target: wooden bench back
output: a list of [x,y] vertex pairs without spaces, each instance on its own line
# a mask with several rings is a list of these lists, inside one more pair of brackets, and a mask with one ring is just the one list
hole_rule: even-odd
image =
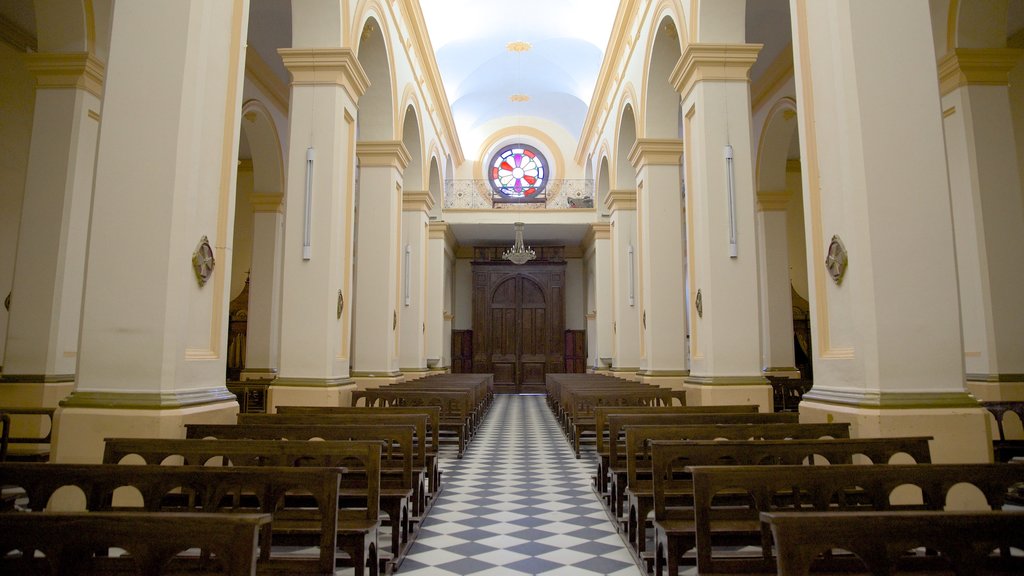
[[[19,487],[25,491],[28,500],[26,508],[35,512],[47,511],[51,498],[59,488],[77,487],[85,497],[85,510],[90,512],[115,510],[114,495],[117,489],[126,487],[136,490],[143,502],[137,511],[158,512],[230,512],[257,512],[275,515],[301,513],[303,518],[321,525],[320,546],[320,568],[332,567],[337,540],[338,502],[341,481],[345,469],[336,467],[302,468],[269,466],[260,468],[238,467],[138,466],[111,464],[49,464],[7,463],[0,466],[0,484]],[[265,560],[271,557],[273,523],[260,529],[261,557]],[[314,508],[289,509],[285,495],[302,495],[316,503]],[[359,450],[365,455],[370,455],[370,448],[362,446]]]
[[277,406],[277,414],[288,415],[298,414],[307,415],[334,415],[357,414],[425,414],[428,418],[428,427],[427,436],[430,440],[426,450],[436,452],[439,440],[440,406],[404,407],[367,407],[314,406]]
[[[710,441],[675,441],[657,440],[651,441],[651,459],[656,520],[670,519],[680,512],[667,506],[666,494],[670,492],[689,491],[693,485],[686,467],[713,465],[764,465],[851,464],[856,456],[866,457],[873,464],[885,464],[898,454],[908,454],[917,464],[930,463],[929,437],[903,437],[897,438],[835,439],[821,440],[799,439],[788,440]],[[692,508],[682,512],[683,518],[692,519]]]
[[720,406],[599,406],[594,409],[595,428],[597,435],[597,449],[600,454],[607,450],[605,443],[605,434],[607,430],[607,417],[611,414],[689,414],[712,413],[758,413],[758,405],[722,405]]
[[[153,575],[186,573],[192,576],[252,576],[256,574],[257,532],[270,521],[270,514],[229,514],[191,513],[86,512],[81,513],[11,514],[3,518],[4,536],[0,550],[0,572],[7,574],[74,574],[80,576],[106,576],[113,573]],[[178,554],[193,548],[200,548],[214,557],[180,558]],[[109,557],[100,552],[110,548],[122,548],[128,554],[118,557]],[[22,552],[21,556],[7,555],[14,549]]]
[[642,470],[647,478],[651,471],[651,442],[655,440],[755,440],[849,438],[849,423],[806,423],[740,423],[736,424],[684,425],[664,425],[650,424],[625,426],[624,460],[627,470],[627,486],[635,486]]
[[602,406],[670,406],[672,402],[672,391],[667,388],[661,388],[650,386],[646,386],[642,388],[624,388],[590,389],[570,392],[571,400],[568,412],[568,421],[573,421],[583,418],[593,418],[595,408]]
[[770,413],[748,412],[726,413],[703,413],[633,414],[611,414],[607,416],[609,467],[621,467],[625,465],[626,445],[620,441],[623,436],[623,430],[626,426],[637,425],[665,425],[670,426],[693,425],[741,424],[797,423],[798,413]]
[[[798,467],[788,466],[699,466],[689,469],[692,475],[698,566],[702,572],[727,572],[756,564],[768,569],[773,569],[770,546],[763,546],[761,560],[741,562],[714,558],[712,551],[713,523],[747,521],[760,528],[762,542],[770,543],[770,527],[759,522],[761,512],[836,512],[944,510],[953,487],[965,484],[973,486],[983,495],[989,510],[1000,510],[1005,504],[1007,495],[1014,485],[1024,482],[1024,467],[1005,464],[915,464],[878,466],[844,465]],[[893,501],[893,491],[903,486],[914,486],[920,490],[921,500]],[[728,504],[715,497],[728,494]]]
[[468,420],[472,412],[472,393],[463,391],[441,390],[424,390],[379,388],[365,391],[368,404],[372,398],[376,401],[369,405],[391,407],[408,407],[437,406],[441,408],[441,420]]
[[[424,414],[333,414],[248,414],[238,413],[237,420],[239,425],[256,426],[289,426],[296,430],[304,426],[312,430],[323,426],[386,425],[410,426],[414,427],[413,450],[414,465],[424,466],[428,443],[427,429],[429,418]],[[308,439],[314,438],[329,439],[344,439],[310,435]]]
[[376,441],[382,443],[381,464],[382,470],[402,470],[401,488],[413,488],[413,441],[414,427],[410,425],[387,424],[313,425],[289,425],[249,424],[227,425],[201,424],[186,424],[188,439],[249,440],[283,440],[302,441],[316,439],[335,441]]
[[105,442],[103,463],[116,464],[133,455],[141,458],[145,464],[156,465],[181,458],[183,464],[191,468],[212,463],[210,467],[223,466],[344,467],[349,471],[343,479],[343,487],[351,486],[354,481],[357,487],[366,487],[366,520],[379,520],[382,447],[381,441],[333,441],[283,442],[279,440],[227,440],[107,438]]

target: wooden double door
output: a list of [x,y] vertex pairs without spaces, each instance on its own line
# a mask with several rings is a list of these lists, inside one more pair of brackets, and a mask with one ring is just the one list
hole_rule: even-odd
[[514,393],[543,393],[546,372],[562,372],[564,364],[564,288],[565,266],[564,262],[519,266],[501,263],[473,263],[473,372],[494,373],[495,392]]

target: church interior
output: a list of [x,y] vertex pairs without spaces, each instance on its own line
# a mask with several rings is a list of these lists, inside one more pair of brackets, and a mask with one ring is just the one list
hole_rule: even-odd
[[[765,511],[721,547],[702,536],[698,481],[736,488],[702,468],[703,444],[777,442],[776,476],[750,471],[758,490],[786,474],[788,443],[849,443],[851,468],[892,448],[899,486],[937,475],[979,487],[976,494],[940,496],[862,530],[893,542],[920,532],[902,548],[955,546],[942,529],[977,521],[976,545],[1006,561],[1024,556],[1024,467],[1012,461],[1024,452],[1024,141],[1024,0],[526,0],[515,5],[480,0],[6,0],[0,3],[0,357],[0,486],[25,488],[1,502],[23,508],[32,466],[64,466],[75,479],[109,465],[118,439],[182,442],[206,436],[276,442],[294,432],[255,432],[256,426],[308,426],[344,453],[343,466],[380,479],[360,484],[370,529],[357,538],[342,529],[339,509],[336,543],[310,540],[309,521],[282,537],[276,510],[249,518],[245,534],[213,552],[227,574],[236,557],[269,571],[270,534],[315,550],[340,574],[690,574],[735,572],[730,554],[754,545],[758,570],[805,574],[813,563],[799,537],[827,532],[879,574],[873,555],[841,539],[834,501],[817,526],[811,513]],[[671,491],[684,473],[692,532],[674,528]],[[36,534],[32,523],[0,506],[0,532]],[[33,545],[0,534],[0,574],[9,560]],[[406,497],[389,496],[388,467],[405,468]],[[635,438],[647,476],[627,475]],[[395,435],[374,452],[370,421]],[[704,461],[738,464],[730,481],[742,483],[745,456]],[[985,509],[970,518],[951,515],[959,501]],[[857,490],[890,478],[865,472]],[[778,558],[757,544],[774,536]],[[970,560],[1020,574],[988,557]],[[238,552],[256,529],[260,546]],[[393,446],[410,450],[389,463]]]

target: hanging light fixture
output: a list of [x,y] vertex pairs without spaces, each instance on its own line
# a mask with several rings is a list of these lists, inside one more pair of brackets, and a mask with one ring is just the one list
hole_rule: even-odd
[[503,253],[503,259],[508,260],[517,265],[521,265],[536,258],[536,253],[532,248],[524,246],[523,237],[523,233],[524,223],[520,222],[514,223],[515,231],[515,240],[513,246]]

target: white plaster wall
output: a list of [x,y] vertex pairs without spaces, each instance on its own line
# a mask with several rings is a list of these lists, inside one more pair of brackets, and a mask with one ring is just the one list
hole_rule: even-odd
[[565,292],[565,330],[586,330],[586,317],[587,289],[584,273],[583,258],[568,258],[566,265]]
[[455,261],[455,280],[453,304],[455,316],[452,325],[453,330],[472,330],[472,271],[470,259],[460,258]]
[[[480,126],[479,133],[490,135],[480,142],[472,141],[463,142],[463,148],[467,161],[456,168],[455,179],[479,179],[486,178],[487,167],[486,163],[498,147],[514,139],[535,146],[546,156],[551,168],[551,179],[586,179],[585,168],[575,162],[574,157],[577,145],[577,139],[560,125],[542,118],[529,116],[520,118],[505,117],[494,119]],[[520,136],[513,130],[509,133],[509,127],[518,125],[527,127]],[[536,130],[545,136],[541,139],[534,135]]]
[[[0,41],[0,303],[10,293],[13,281],[14,263],[27,167],[34,106],[34,80],[24,67],[23,60],[24,55]],[[8,311],[0,304],[0,365],[2,365],[6,339]]]

